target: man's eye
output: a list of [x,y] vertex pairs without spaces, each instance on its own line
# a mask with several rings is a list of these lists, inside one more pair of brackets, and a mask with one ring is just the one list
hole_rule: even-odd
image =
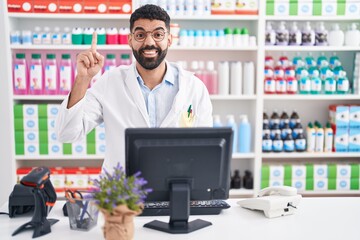
[[142,33],[136,33],[136,37],[139,38],[144,38],[144,35],[146,34]]

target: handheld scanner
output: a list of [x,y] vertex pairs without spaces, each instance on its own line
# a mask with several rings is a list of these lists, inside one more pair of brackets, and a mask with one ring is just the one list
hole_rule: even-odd
[[46,167],[40,167],[33,169],[30,173],[22,178],[20,182],[22,185],[35,188],[40,188],[40,189],[44,188],[44,183],[45,183],[49,180],[50,174],[50,170]]

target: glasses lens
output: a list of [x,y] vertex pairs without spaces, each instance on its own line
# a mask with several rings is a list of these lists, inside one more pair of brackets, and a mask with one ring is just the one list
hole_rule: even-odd
[[145,31],[141,30],[136,30],[133,34],[136,41],[144,41],[147,35],[147,33]]
[[145,41],[146,37],[147,37],[147,33],[151,33],[152,38],[157,42],[163,40],[165,35],[165,31],[163,30],[155,30],[151,32],[147,32],[143,30],[137,30],[133,33],[135,40],[140,42]]
[[152,32],[152,36],[155,41],[159,41],[163,40],[165,35],[165,31],[163,30],[155,30]]

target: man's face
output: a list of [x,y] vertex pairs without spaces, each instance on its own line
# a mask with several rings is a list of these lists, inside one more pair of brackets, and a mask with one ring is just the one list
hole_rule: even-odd
[[167,53],[167,50],[170,45],[172,40],[171,35],[167,30],[164,22],[159,20],[138,19],[140,20],[135,21],[133,29],[131,34],[129,34],[129,45],[132,49],[134,55],[138,63],[144,68],[148,70],[152,70],[158,67],[163,60],[164,60]]

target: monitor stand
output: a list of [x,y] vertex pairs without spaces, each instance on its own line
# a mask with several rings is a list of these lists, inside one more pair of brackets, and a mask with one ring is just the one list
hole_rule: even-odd
[[153,229],[165,232],[175,234],[188,233],[204,228],[213,224],[210,222],[199,219],[189,222],[188,220],[190,213],[190,182],[186,180],[184,181],[177,181],[170,183],[170,201],[169,205],[170,209],[170,219],[169,223],[159,221],[155,220],[144,225],[144,227]]

